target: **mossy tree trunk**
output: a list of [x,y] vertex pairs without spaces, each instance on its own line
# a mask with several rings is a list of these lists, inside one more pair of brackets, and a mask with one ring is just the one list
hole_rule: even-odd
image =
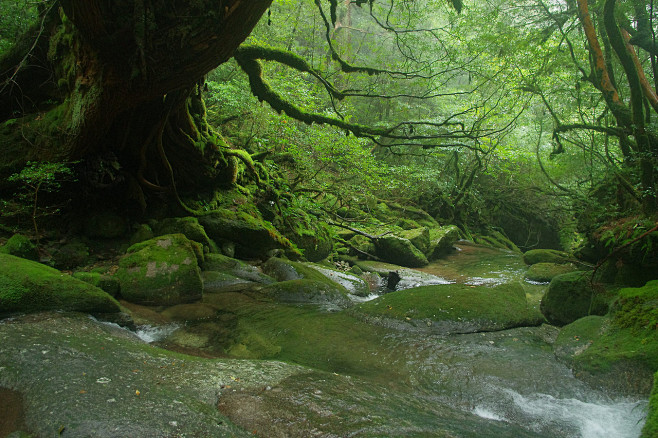
[[0,61],[0,178],[17,171],[27,160],[90,160],[110,156],[124,174],[143,189],[171,191],[175,180],[178,187],[191,188],[209,185],[232,177],[225,142],[206,124],[201,89],[204,75],[231,57],[234,51],[246,38],[272,0],[176,0],[164,3],[151,0],[62,0],[44,3],[42,18]]

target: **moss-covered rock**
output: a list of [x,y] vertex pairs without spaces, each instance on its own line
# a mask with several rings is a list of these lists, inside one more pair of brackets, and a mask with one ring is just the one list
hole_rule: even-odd
[[0,246],[0,254],[8,254],[27,259],[37,261],[39,258],[39,254],[36,246],[30,239],[23,235],[19,234],[15,234],[2,246]]
[[257,267],[244,262],[243,261],[219,254],[207,254],[201,268],[205,271],[213,271],[225,273],[235,277],[254,282],[268,284],[275,282],[273,278],[265,274]]
[[530,281],[543,282],[549,282],[556,276],[571,272],[577,271],[578,269],[574,264],[537,263],[530,266],[524,277]]
[[397,234],[403,238],[407,239],[417,248],[424,254],[427,256],[429,255],[430,247],[430,233],[427,227],[418,228],[402,231]]
[[291,303],[329,304],[344,308],[350,306],[351,302],[346,295],[344,288],[337,285],[333,285],[325,281],[321,281],[305,279],[295,279],[276,283],[262,287],[258,292],[278,302]]
[[286,236],[302,251],[304,256],[308,261],[317,262],[325,259],[330,255],[333,250],[333,241],[330,230],[327,224],[313,219],[308,215],[306,215],[306,220],[298,222],[295,228],[286,232]]
[[[350,294],[358,296],[368,296],[370,293],[370,287],[368,283],[357,275],[349,272],[339,271],[339,270],[311,263],[305,265],[316,270],[333,282],[342,286]],[[356,266],[351,269],[355,269],[363,273],[361,269]]]
[[0,387],[10,387],[22,394],[27,428],[36,437],[70,436],[75,437],[249,437],[253,434],[237,427],[217,409],[218,394],[234,390],[283,386],[287,377],[307,374],[306,368],[273,361],[232,361],[192,357],[148,345],[127,331],[101,323],[77,314],[45,313],[17,318],[11,323],[0,324]]
[[119,295],[120,285],[118,279],[109,275],[98,273],[100,272],[91,272],[79,271],[72,274],[73,277],[97,287],[103,290],[115,298]]
[[349,254],[355,256],[364,258],[367,254],[371,255],[375,254],[376,250],[375,246],[372,240],[364,236],[360,235],[356,235],[348,241],[349,247]]
[[556,250],[550,249],[533,249],[535,250],[530,250],[524,253],[523,259],[526,264],[531,265],[538,263],[551,263],[562,264],[570,262],[570,258],[568,254],[564,252]]
[[594,384],[620,393],[632,395],[648,395],[651,389],[652,375],[658,367],[658,343],[654,334],[648,332],[619,327],[611,316],[586,316],[562,328],[554,344],[555,355],[572,367],[578,376]]
[[203,271],[201,275],[204,287],[204,293],[213,293],[220,292],[229,286],[244,283],[250,283],[250,281],[235,276],[225,272],[211,271]]
[[293,261],[286,260],[279,258],[271,258],[262,265],[263,272],[273,278],[280,282],[285,281],[301,279],[304,279],[331,283],[328,278],[318,271],[302,263]]
[[386,235],[375,240],[376,256],[387,262],[407,267],[421,267],[427,265],[429,262],[425,254],[421,251],[408,240],[394,235]]
[[356,311],[373,321],[386,323],[387,320],[399,321],[408,327],[444,333],[462,333],[501,330],[518,326],[539,325],[544,319],[528,306],[524,289],[520,284],[505,284],[491,288],[483,286],[475,286],[460,284],[444,284],[418,287],[389,293],[369,302],[363,303],[356,307]]
[[167,218],[157,222],[154,227],[154,234],[159,235],[174,234],[179,233],[185,235],[189,240],[197,242],[208,248],[211,252],[217,252],[218,250],[217,245],[208,236],[204,228],[195,217],[182,217],[180,218]]
[[460,232],[458,227],[453,225],[430,229],[430,249],[429,256],[430,260],[439,258],[449,253],[453,248],[453,246],[459,238]]
[[6,314],[19,312],[28,313],[45,310],[54,310],[77,311],[91,313],[105,313],[116,312],[120,311],[118,302],[103,290],[42,264],[6,254],[0,254],[0,314]]
[[149,240],[155,237],[155,234],[152,229],[148,224],[140,224],[130,237],[130,245],[134,245],[134,244],[142,242],[146,240]]
[[590,280],[591,272],[587,271],[576,271],[560,275],[552,279],[540,305],[542,313],[551,324],[561,326],[571,323],[580,318],[590,315],[605,315],[608,311],[608,305],[602,291],[595,290]]
[[265,259],[269,258],[269,251],[276,249],[283,249],[291,252],[295,252],[293,245],[288,239],[284,237],[269,223],[244,212],[221,209],[200,217],[199,221],[206,231],[209,237],[216,242],[230,241],[235,243],[236,255],[241,258],[258,258]]
[[122,297],[128,301],[140,304],[157,305],[173,305],[193,301],[201,298],[203,287],[196,255],[191,241],[181,234],[170,234],[162,236],[131,246],[119,262],[119,268],[116,275],[120,282]]

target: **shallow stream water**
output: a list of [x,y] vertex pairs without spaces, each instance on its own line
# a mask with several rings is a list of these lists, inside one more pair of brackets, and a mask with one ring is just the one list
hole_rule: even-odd
[[[548,326],[519,328],[497,332],[453,335],[439,335],[416,331],[396,330],[367,324],[349,312],[331,312],[311,306],[288,306],[255,302],[239,292],[206,298],[239,316],[238,326],[277,348],[271,357],[308,366],[308,373],[287,380],[277,387],[246,391],[228,387],[220,398],[220,409],[238,424],[260,436],[333,436],[400,437],[425,436],[448,437],[535,437],[632,438],[640,435],[646,413],[647,400],[617,397],[578,380],[569,368],[555,359],[551,346],[558,329]],[[517,254],[465,244],[456,252],[422,270],[451,282],[484,285],[523,281],[525,266]],[[545,285],[524,283],[530,304],[537,307]]]

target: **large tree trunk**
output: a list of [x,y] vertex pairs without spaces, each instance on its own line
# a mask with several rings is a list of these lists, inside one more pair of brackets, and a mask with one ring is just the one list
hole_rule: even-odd
[[92,157],[111,155],[142,188],[161,190],[175,185],[194,187],[227,178],[224,174],[231,173],[230,161],[225,153],[226,145],[206,124],[199,83],[206,73],[230,58],[235,49],[246,39],[272,0],[173,0],[169,2],[157,2],[153,0],[61,0],[44,7],[44,17],[0,63],[0,123],[0,177],[5,177],[29,160],[88,160]]

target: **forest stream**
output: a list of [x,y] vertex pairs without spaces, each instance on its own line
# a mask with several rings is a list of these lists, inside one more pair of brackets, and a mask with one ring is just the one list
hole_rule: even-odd
[[[205,299],[234,303],[231,310],[239,316],[239,324],[278,346],[272,357],[311,368],[307,374],[291,376],[275,387],[248,389],[224,388],[219,403],[220,411],[238,425],[261,436],[406,436],[487,437],[636,437],[640,435],[646,413],[647,400],[618,397],[591,386],[578,379],[567,366],[556,360],[551,345],[559,330],[553,326],[525,327],[495,332],[460,334],[439,334],[421,330],[402,330],[365,323],[349,311],[336,311],[315,306],[264,305],[253,303],[236,291]],[[463,243],[456,252],[426,267],[422,271],[440,277],[429,281],[457,282],[479,287],[522,281],[530,304],[537,306],[546,285],[528,283],[522,279],[526,268],[518,254]]]

